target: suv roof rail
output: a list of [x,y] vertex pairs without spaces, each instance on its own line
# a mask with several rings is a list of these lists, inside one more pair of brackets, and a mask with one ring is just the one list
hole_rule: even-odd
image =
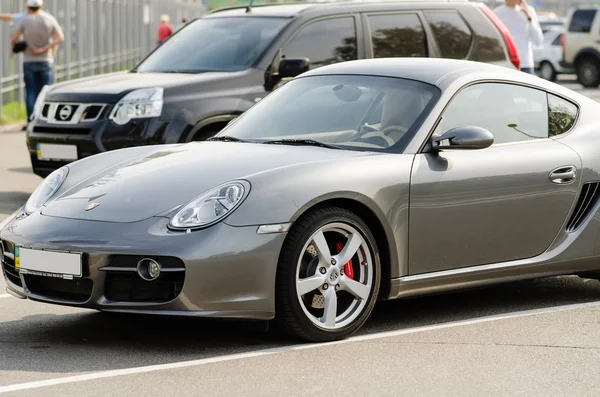
[[[315,1],[293,1],[277,3],[268,3],[252,2],[252,8],[274,6],[297,5],[307,5],[340,4],[372,3],[467,3],[472,1],[470,0],[319,0]],[[250,1],[246,4],[241,4],[221,7],[208,11],[207,14],[211,14],[224,11],[239,9],[247,9],[250,3]]]

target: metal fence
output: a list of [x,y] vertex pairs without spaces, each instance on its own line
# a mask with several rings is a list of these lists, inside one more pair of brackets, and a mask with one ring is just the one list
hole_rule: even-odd
[[[55,83],[76,78],[124,70],[132,67],[152,50],[156,44],[160,15],[168,14],[176,27],[184,16],[190,20],[205,13],[205,5],[199,0],[44,0],[44,9],[56,18],[64,31],[65,41],[59,48],[55,65]],[[0,31],[0,113],[3,104],[15,101],[24,102],[24,87],[22,71],[22,55],[11,56],[10,39],[15,27],[1,22]],[[25,0],[0,0],[0,13],[16,13],[25,11]]]

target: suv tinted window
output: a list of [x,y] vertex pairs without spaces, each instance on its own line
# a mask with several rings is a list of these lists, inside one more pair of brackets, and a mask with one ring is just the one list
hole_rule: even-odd
[[439,46],[443,58],[459,59],[463,59],[467,57],[472,41],[472,34],[468,26],[458,13],[454,11],[445,12],[441,11],[425,12],[426,18],[434,34]]
[[253,64],[273,39],[289,21],[284,18],[258,17],[224,17],[218,18],[199,19],[191,23],[159,47],[138,66],[137,71],[144,72],[198,73],[215,71],[230,72],[245,70]]
[[508,61],[501,35],[498,30],[489,18],[483,13],[475,7],[460,7],[461,14],[465,19],[474,33],[474,43],[472,51],[469,57],[470,60],[482,62],[504,62]]
[[495,83],[482,83],[467,88],[462,91],[452,100],[444,114],[443,123],[443,133],[455,127],[473,125],[485,128],[494,135],[494,144],[508,143],[547,138],[549,134],[548,127],[548,104],[546,93],[538,90],[516,85]]
[[353,17],[343,17],[316,21],[308,24],[300,29],[293,37],[283,50],[283,56],[287,58],[300,58],[305,57],[310,59],[311,69],[339,62],[353,60],[357,60],[357,44],[355,23]]
[[578,112],[578,108],[573,104],[567,101],[553,95],[548,95],[549,119],[549,136],[556,136],[568,132],[573,126],[577,118]]
[[575,32],[590,33],[592,25],[596,14],[596,10],[578,10],[574,12],[569,28],[569,32]]
[[417,14],[387,14],[385,15],[371,15],[368,17],[374,54],[374,58],[397,57],[424,57],[428,56],[427,45],[424,29]]

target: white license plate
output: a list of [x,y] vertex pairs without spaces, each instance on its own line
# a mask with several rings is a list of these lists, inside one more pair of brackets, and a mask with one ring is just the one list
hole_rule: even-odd
[[66,145],[44,144],[37,144],[36,151],[37,149],[37,156],[38,160],[78,160],[77,146],[73,145]]
[[81,254],[68,253],[51,251],[33,250],[20,247],[15,247],[15,266],[20,272],[29,274],[53,277],[69,278],[82,276],[82,267]]

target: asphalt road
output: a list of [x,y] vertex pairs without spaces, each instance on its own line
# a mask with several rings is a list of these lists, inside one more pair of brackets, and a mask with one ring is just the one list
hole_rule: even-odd
[[[189,318],[174,318],[108,314],[19,300],[3,295],[5,285],[0,280],[0,393],[12,396],[134,396],[149,395],[208,396],[238,395],[251,396],[308,396],[325,394],[338,396],[509,396],[597,396],[600,377],[597,369],[600,364],[600,281],[574,277],[559,277],[449,294],[379,304],[359,336],[343,342],[324,345],[298,345],[273,330],[264,331],[250,324]],[[24,202],[41,180],[30,173],[23,133],[0,133],[0,221]],[[586,90],[586,94],[600,100],[600,90]]]

